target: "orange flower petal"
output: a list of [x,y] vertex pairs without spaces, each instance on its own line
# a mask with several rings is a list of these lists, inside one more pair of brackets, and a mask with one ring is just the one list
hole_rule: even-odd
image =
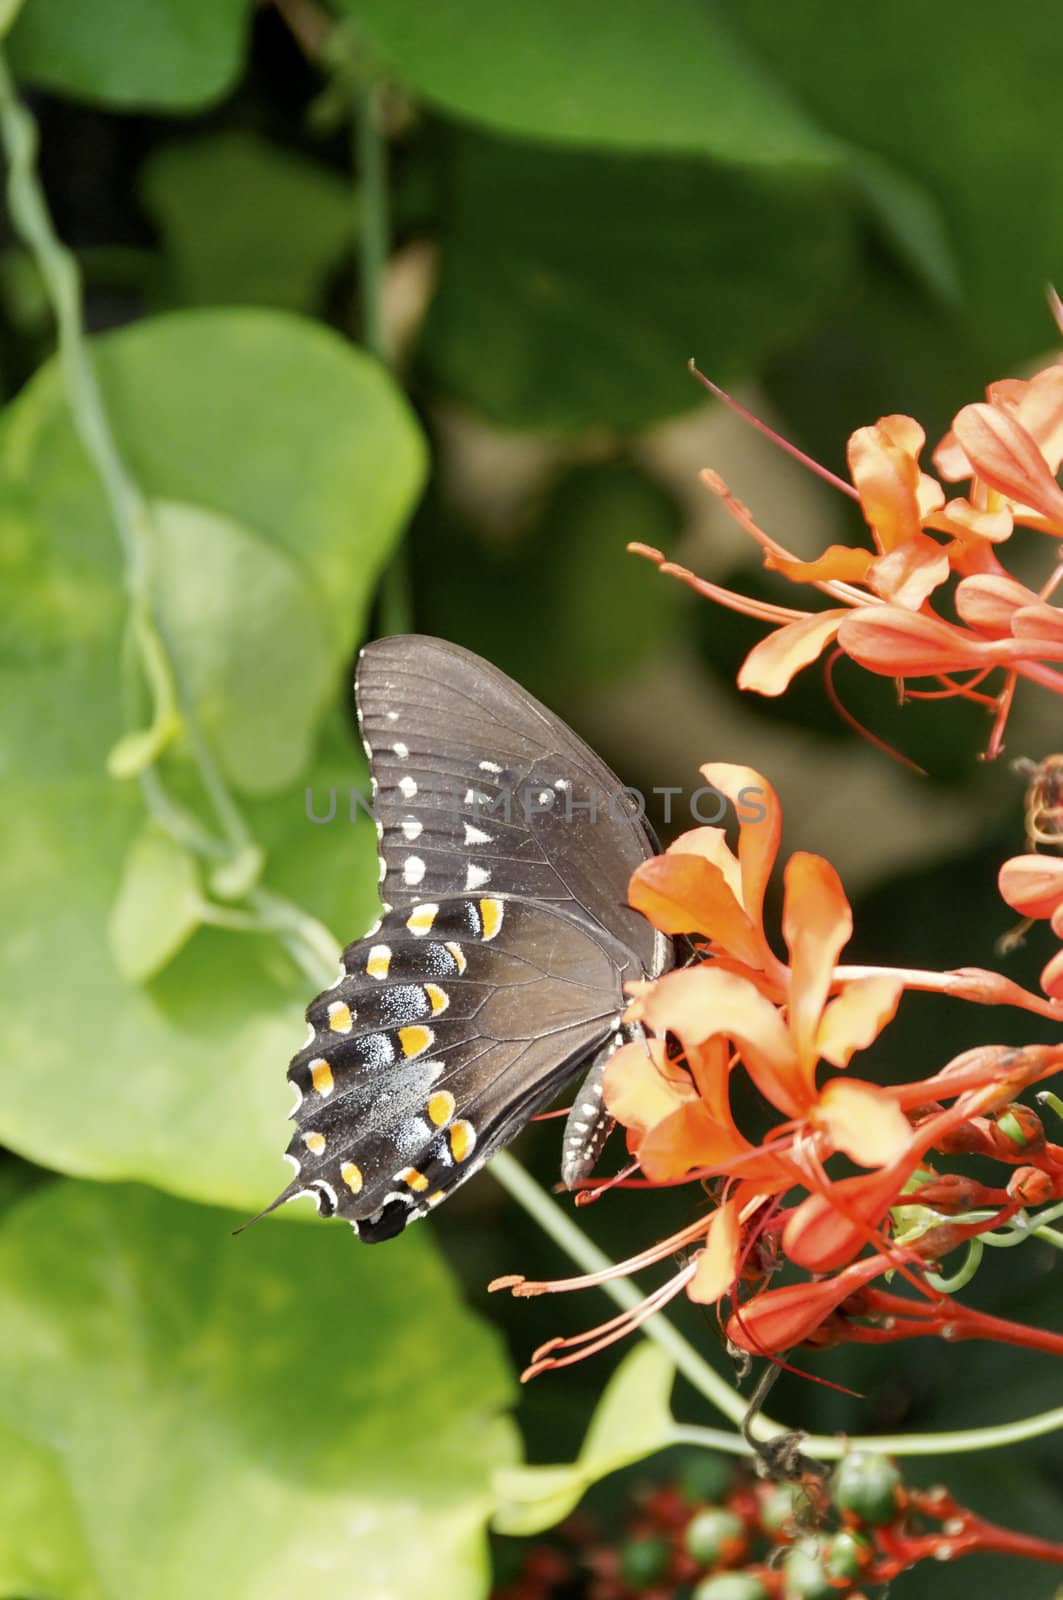
[[697,1255],[694,1275],[687,1287],[688,1297],[697,1304],[714,1304],[731,1289],[737,1277],[740,1247],[740,1231],[737,1202],[733,1199],[724,1203],[710,1218],[707,1231],[705,1248]]
[[748,964],[760,965],[762,950],[761,937],[736,899],[721,870],[702,856],[683,853],[654,857],[639,865],[629,883],[628,902],[656,927],[668,934],[697,933],[713,940]]
[[947,502],[945,508],[930,519],[930,525],[937,529],[959,533],[964,538],[972,536],[995,543],[1002,542],[1009,538],[1013,530],[1014,520],[1011,510],[1006,507],[990,510],[978,508],[965,498],[957,498]]
[[795,1115],[808,1100],[789,1034],[775,1006],[748,980],[717,968],[695,967],[667,974],[654,985],[653,991],[639,1001],[643,1021],[657,1032],[674,1031],[688,1052],[717,1035],[733,1041],[750,1076],[764,1095],[787,1115]]
[[1035,604],[1016,611],[1012,619],[1012,632],[1018,638],[1030,638],[1044,641],[1048,640],[1063,641],[1063,614],[1056,608],[1038,600]]
[[667,1118],[685,1104],[697,1102],[697,1092],[689,1075],[680,1065],[667,1059],[663,1039],[634,1040],[616,1051],[607,1063],[603,1077],[603,1097],[610,1114],[639,1136]]
[[1020,506],[1034,508],[1063,530],[1063,494],[1035,440],[1015,416],[1002,407],[977,402],[963,408],[954,420],[954,431],[979,479]]
[[966,624],[991,634],[1004,635],[1011,631],[1012,618],[1017,610],[1037,603],[1038,597],[1024,585],[1012,578],[979,575],[963,579],[956,587],[956,610]]
[[950,571],[948,552],[934,540],[921,533],[900,543],[875,561],[868,574],[871,587],[884,599],[916,611],[934,590],[948,579]]
[[737,687],[771,697],[782,694],[798,671],[816,660],[836,633],[841,619],[848,614],[844,609],[824,611],[785,625],[769,634],[754,647],[745,658],[737,678]]
[[835,544],[830,546],[817,558],[811,561],[800,561],[769,554],[765,559],[765,567],[779,572],[794,582],[811,582],[838,581],[861,584],[875,558],[873,552],[857,547]]
[[791,956],[790,1029],[810,1086],[817,1061],[816,1040],[821,1018],[828,997],[838,955],[852,935],[853,923],[851,909],[835,869],[823,858],[800,851],[791,857],[785,869],[782,932]]
[[[883,554],[920,533],[924,516],[934,505],[934,495],[922,488],[923,475],[918,465],[918,456],[925,442],[925,433],[913,419],[901,415],[881,418],[875,425],[856,430],[850,438],[847,453],[851,477],[859,495],[864,515]],[[944,504],[944,494],[937,485],[937,505]]]
[[1051,959],[1042,971],[1040,982],[1043,990],[1050,998],[1058,1000],[1063,998],[1063,949]]
[[915,1150],[889,1166],[832,1183],[826,1195],[813,1194],[800,1204],[787,1221],[783,1234],[783,1248],[792,1261],[811,1270],[827,1272],[834,1271],[852,1260],[868,1241],[869,1231],[879,1226],[921,1157]]
[[1005,861],[998,874],[998,889],[1006,903],[1021,914],[1033,918],[1049,917],[1063,898],[1063,859],[1030,853]]
[[686,854],[703,856],[720,870],[737,901],[741,904],[741,873],[737,859],[727,843],[723,828],[705,825],[687,831],[677,837],[668,848],[667,854]]
[[694,1100],[681,1106],[629,1144],[647,1178],[656,1183],[668,1183],[698,1169],[723,1170],[737,1157],[744,1155],[751,1147],[733,1128],[716,1123],[702,1101]]
[[819,1282],[791,1284],[786,1287],[762,1291],[733,1313],[726,1326],[726,1336],[734,1344],[753,1355],[782,1352],[810,1337],[822,1323],[845,1299],[888,1269],[890,1265],[888,1258],[875,1256],[856,1263],[836,1277]]
[[983,664],[989,646],[961,629],[938,619],[891,606],[857,609],[842,620],[837,640],[847,655],[868,670],[891,677],[936,675]]
[[951,483],[973,478],[973,469],[954,432],[949,430],[932,453],[932,462],[938,475]]
[[849,981],[826,1005],[816,1037],[816,1050],[819,1056],[839,1068],[846,1068],[854,1053],[869,1046],[895,1015],[904,986],[902,981],[883,977],[868,977]]
[[1057,363],[1035,375],[1025,386],[1025,391],[1018,405],[1019,420],[1035,440],[1051,473],[1057,474],[1063,461],[1063,366]]
[[699,768],[706,782],[728,798],[734,806],[739,823],[738,857],[741,869],[743,907],[756,926],[761,924],[764,893],[777,855],[781,831],[781,808],[775,791],[763,776],[751,768],[727,763],[708,763]]
[[913,1129],[893,1098],[875,1085],[858,1080],[838,1078],[827,1083],[820,1095],[812,1116],[813,1122],[827,1133],[834,1147],[865,1167],[883,1167],[899,1159],[911,1144]]

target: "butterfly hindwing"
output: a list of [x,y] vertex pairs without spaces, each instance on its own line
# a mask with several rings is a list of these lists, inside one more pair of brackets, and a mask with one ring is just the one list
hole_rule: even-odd
[[283,1199],[309,1192],[325,1214],[338,1214],[354,1224],[363,1238],[388,1237],[413,1216],[429,1210],[505,1143],[550,1099],[570,1072],[613,1035],[623,1002],[622,983],[635,969],[623,947],[589,924],[545,906],[513,899],[457,897],[388,913],[372,937],[347,947],[341,978],[310,1005],[311,1037],[291,1062],[288,1075],[297,1092],[296,1131],[287,1155],[298,1170]]

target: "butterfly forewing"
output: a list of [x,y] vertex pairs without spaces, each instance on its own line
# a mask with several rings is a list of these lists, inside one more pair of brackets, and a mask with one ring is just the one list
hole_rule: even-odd
[[[297,1099],[289,1158],[297,1172],[279,1202],[308,1192],[325,1215],[342,1215],[368,1241],[390,1237],[441,1201],[519,1131],[585,1061],[604,1058],[617,1039],[626,980],[661,972],[672,962],[672,945],[626,906],[627,882],[635,866],[653,852],[651,837],[608,768],[570,729],[499,671],[460,647],[418,635],[380,640],[363,651],[355,684],[360,723],[370,762],[381,852],[384,917],[374,930],[345,950],[341,976],[307,1008],[311,1035],[288,1069]],[[565,1139],[566,1182],[597,1154],[605,1124],[597,1089]]]
[[452,643],[420,636],[397,636],[375,642],[361,653],[356,687],[362,733],[370,759],[381,838],[382,898],[391,906],[462,892],[509,893],[572,907],[621,938],[649,969],[661,961],[660,939],[648,923],[626,905],[630,872],[653,851],[652,839],[617,777],[570,728],[499,670]]

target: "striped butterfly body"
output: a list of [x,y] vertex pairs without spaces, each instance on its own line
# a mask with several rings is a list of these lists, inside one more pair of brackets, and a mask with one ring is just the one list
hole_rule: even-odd
[[425,636],[394,636],[375,642],[361,652],[355,685],[359,720],[370,764],[380,845],[382,921],[344,951],[340,977],[308,1006],[309,1038],[287,1070],[296,1094],[296,1132],[287,1153],[296,1175],[274,1205],[309,1192],[323,1215],[340,1215],[369,1243],[391,1237],[436,1205],[517,1134],[583,1066],[591,1066],[563,1134],[562,1178],[570,1186],[591,1170],[611,1125],[601,1103],[601,1068],[623,1036],[624,982],[666,971],[674,961],[673,944],[625,904],[630,874],[657,846],[629,796],[606,765],[566,725],[496,668],[460,647]]

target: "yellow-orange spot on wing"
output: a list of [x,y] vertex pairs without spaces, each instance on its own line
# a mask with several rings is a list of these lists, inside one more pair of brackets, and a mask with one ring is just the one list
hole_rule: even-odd
[[454,1096],[448,1091],[442,1090],[431,1095],[427,1103],[427,1110],[430,1119],[435,1126],[443,1126],[453,1116],[456,1104]]
[[352,1194],[357,1194],[361,1191],[364,1181],[361,1169],[354,1162],[345,1162],[341,1165],[340,1172],[341,1178]]
[[481,936],[484,941],[489,941],[495,937],[502,925],[503,917],[503,904],[501,900],[489,898],[480,900],[479,905],[482,929]]
[[437,904],[422,904],[414,908],[407,920],[406,928],[416,936],[422,936],[428,933],[432,927],[439,909]]
[[351,1032],[353,1017],[350,1007],[344,1002],[336,1001],[329,1004],[328,1009],[328,1020],[330,1029],[335,1032],[346,1034]]
[[464,973],[467,965],[467,961],[460,944],[453,942],[448,942],[444,945],[446,949],[454,959],[459,974]]
[[423,1192],[428,1186],[428,1180],[426,1176],[412,1167],[406,1169],[398,1174],[399,1181],[405,1182],[410,1188],[418,1192]]
[[398,1037],[401,1049],[406,1057],[411,1058],[418,1056],[431,1046],[435,1037],[431,1029],[421,1026],[409,1026],[398,1029]]
[[313,1087],[317,1093],[323,1096],[329,1095],[334,1087],[334,1080],[332,1071],[328,1062],[322,1058],[310,1062],[310,1074]]
[[390,947],[386,945],[376,945],[371,948],[366,965],[367,975],[379,980],[385,979],[389,971],[392,954]]
[[449,1004],[449,996],[441,987],[433,983],[426,983],[425,988],[425,993],[429,1001],[433,1013],[438,1013],[446,1009]]
[[476,1133],[471,1123],[465,1120],[459,1120],[450,1128],[447,1136],[451,1153],[455,1161],[460,1163],[465,1160],[474,1148],[476,1140]]
[[445,1191],[441,1190],[437,1190],[432,1194],[427,1197],[426,1205],[430,1207],[434,1207],[441,1203],[446,1198]]
[[324,1150],[326,1146],[326,1141],[325,1137],[322,1133],[314,1131],[303,1134],[304,1142],[308,1150],[315,1154],[321,1154]]

